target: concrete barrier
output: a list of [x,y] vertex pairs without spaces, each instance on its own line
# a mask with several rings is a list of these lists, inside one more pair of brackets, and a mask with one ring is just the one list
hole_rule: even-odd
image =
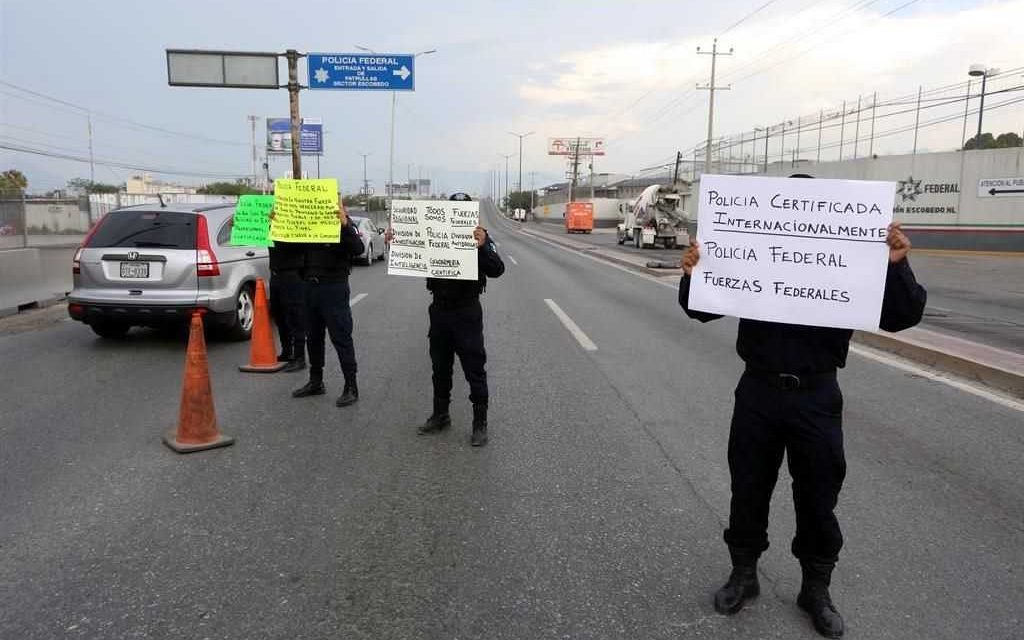
[[46,306],[65,297],[72,287],[71,263],[77,247],[45,247],[37,248],[0,250],[0,317],[12,315],[23,309],[39,306]]

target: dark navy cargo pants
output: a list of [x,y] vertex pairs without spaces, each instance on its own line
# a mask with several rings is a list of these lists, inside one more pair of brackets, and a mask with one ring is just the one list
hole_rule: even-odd
[[348,282],[319,282],[315,280],[307,280],[305,286],[307,341],[311,379],[322,380],[325,357],[325,334],[329,334],[332,343],[338,355],[342,371],[347,382],[355,382],[357,367],[354,343],[352,336],[353,324],[350,303],[350,288]]
[[794,555],[802,560],[835,562],[843,543],[842,533],[834,512],[846,471],[843,443],[842,417],[843,398],[836,379],[828,379],[810,388],[784,390],[745,372],[735,392],[735,403],[728,448],[732,493],[729,525],[723,536],[729,546],[761,553],[769,546],[767,533],[770,502],[784,454],[788,461],[797,525],[791,549]]
[[489,397],[485,367],[486,355],[484,344],[482,307],[478,298],[446,304],[436,300],[429,307],[430,322],[429,345],[433,371],[434,398],[444,403],[450,402],[454,357],[458,356],[465,376],[470,388],[470,401],[475,404],[488,402]]

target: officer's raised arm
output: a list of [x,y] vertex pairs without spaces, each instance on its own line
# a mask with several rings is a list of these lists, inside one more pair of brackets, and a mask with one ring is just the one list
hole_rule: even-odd
[[694,240],[684,253],[682,261],[682,266],[684,274],[680,282],[678,300],[680,305],[688,316],[701,322],[707,322],[721,318],[721,315],[690,309],[688,301],[692,270],[697,264],[700,257],[699,244]]
[[342,207],[339,207],[337,214],[341,223],[341,228],[340,247],[347,251],[350,256],[357,256],[363,253],[365,249],[362,238],[358,234],[354,224],[350,220]]
[[499,278],[504,272],[505,266],[498,253],[495,245],[483,227],[478,226],[474,231],[474,238],[476,239],[478,250],[478,260],[479,270],[485,275],[490,278]]
[[912,245],[910,241],[902,231],[899,223],[894,223],[889,226],[887,240],[889,247],[889,263],[886,277],[880,321],[880,329],[891,332],[897,332],[917,325],[922,318],[927,299],[927,292],[917,281],[907,259]]

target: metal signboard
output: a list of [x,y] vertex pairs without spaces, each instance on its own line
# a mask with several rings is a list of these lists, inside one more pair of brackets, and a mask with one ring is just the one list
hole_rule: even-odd
[[177,86],[276,89],[280,88],[278,72],[278,53],[252,52],[209,51],[174,49],[166,49],[168,85]]
[[549,138],[548,145],[548,155],[555,155],[570,156],[574,155],[587,156],[605,156],[605,138],[591,138],[561,137],[559,138]]
[[1012,178],[983,179],[979,180],[977,197],[979,198],[1024,196],[1024,177],[1010,177]]
[[[291,151],[291,130],[289,118],[266,118],[267,138],[266,152],[270,155],[289,155]],[[305,155],[323,155],[323,127],[321,118],[302,118],[300,126],[300,154]]]
[[329,53],[309,53],[307,57],[308,85],[309,89],[411,91],[415,90],[415,56],[411,54]]

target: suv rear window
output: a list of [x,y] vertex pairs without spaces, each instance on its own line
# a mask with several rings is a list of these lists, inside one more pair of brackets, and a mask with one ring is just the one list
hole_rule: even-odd
[[182,249],[192,250],[196,248],[196,220],[194,214],[178,212],[148,211],[129,211],[125,212],[114,212],[106,216],[88,243],[88,247],[109,248],[116,247]]

